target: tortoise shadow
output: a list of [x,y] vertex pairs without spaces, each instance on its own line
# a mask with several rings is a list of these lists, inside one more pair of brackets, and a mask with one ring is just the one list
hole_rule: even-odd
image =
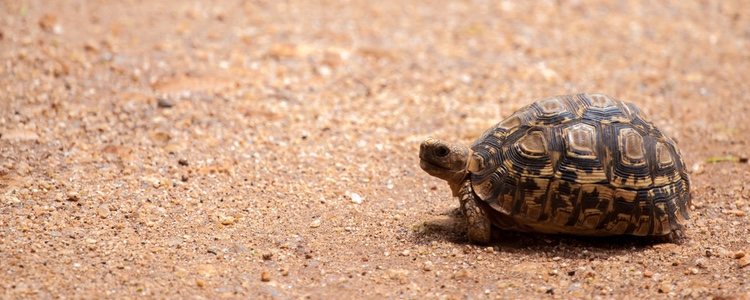
[[[522,232],[509,231],[493,228],[492,238],[489,244],[483,246],[492,247],[501,252],[512,253],[547,252],[554,250],[566,249],[566,251],[553,251],[561,257],[578,258],[583,251],[613,254],[620,254],[644,251],[656,245],[667,243],[674,243],[662,238],[656,238],[629,236],[594,237],[566,235],[558,235]],[[443,241],[459,245],[478,246],[469,242],[466,233],[466,227],[464,217],[458,208],[444,212],[430,220],[425,221],[414,227],[412,238],[416,244],[428,244],[434,241]]]

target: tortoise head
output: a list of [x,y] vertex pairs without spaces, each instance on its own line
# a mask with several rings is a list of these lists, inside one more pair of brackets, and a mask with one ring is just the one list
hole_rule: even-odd
[[457,195],[461,184],[468,174],[467,165],[471,151],[467,147],[456,144],[450,144],[440,140],[429,138],[421,143],[419,156],[420,158],[420,167],[429,174],[447,181],[452,189],[454,196]]

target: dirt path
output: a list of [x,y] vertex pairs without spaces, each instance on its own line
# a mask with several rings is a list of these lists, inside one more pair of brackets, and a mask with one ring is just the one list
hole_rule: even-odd
[[[750,296],[750,257],[750,164],[735,161],[750,154],[750,7],[743,1],[686,1],[668,6],[659,1],[566,2],[474,1],[470,2],[334,1],[5,1],[0,7],[0,298],[54,297],[255,298],[381,298],[510,298]],[[637,103],[661,129],[677,139],[692,173],[694,205],[686,244],[649,244],[633,239],[585,239],[505,233],[490,247],[468,245],[447,186],[418,169],[418,143],[428,135],[469,143],[485,129],[533,99],[582,91],[601,92]]]

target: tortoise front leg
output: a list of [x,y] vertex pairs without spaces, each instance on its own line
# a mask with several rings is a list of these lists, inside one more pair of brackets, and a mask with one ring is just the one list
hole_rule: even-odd
[[477,201],[482,201],[477,198],[473,192],[470,181],[466,180],[462,185],[459,194],[461,209],[467,220],[467,231],[470,242],[481,244],[485,244],[489,242],[491,237],[491,223],[488,217],[487,212],[482,209]]

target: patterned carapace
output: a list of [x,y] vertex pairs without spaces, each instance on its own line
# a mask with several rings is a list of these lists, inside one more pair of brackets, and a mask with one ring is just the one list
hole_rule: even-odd
[[468,169],[474,193],[491,208],[490,216],[495,224],[508,229],[549,233],[567,233],[581,235],[611,235],[628,234],[640,236],[661,236],[680,230],[688,216],[687,207],[690,200],[688,175],[675,143],[647,121],[634,105],[600,94],[580,94],[554,97],[538,101],[521,109],[486,132],[471,148],[473,152]]

